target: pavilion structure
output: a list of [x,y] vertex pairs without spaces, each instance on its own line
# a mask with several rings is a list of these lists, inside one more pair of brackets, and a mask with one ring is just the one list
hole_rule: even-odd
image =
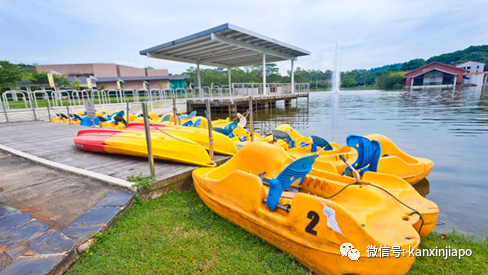
[[232,87],[231,74],[231,69],[237,67],[261,64],[263,65],[263,93],[268,96],[270,91],[266,88],[266,63],[291,60],[291,79],[292,93],[294,93],[294,62],[300,56],[310,55],[309,51],[282,42],[227,23],[210,29],[206,30],[175,40],[140,51],[140,54],[148,57],[196,64],[198,77],[198,88],[201,93],[202,89],[200,75],[200,65],[204,65],[224,68],[228,69],[229,88]]

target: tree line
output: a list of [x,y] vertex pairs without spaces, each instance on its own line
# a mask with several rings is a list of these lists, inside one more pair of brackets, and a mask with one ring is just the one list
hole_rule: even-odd
[[[402,63],[397,63],[369,69],[357,69],[341,72],[341,87],[345,88],[364,87],[369,87],[381,89],[399,89],[403,88],[404,73],[418,68],[435,61],[447,64],[454,65],[471,60],[479,62],[488,63],[488,45],[472,46],[465,49],[432,57],[426,60],[419,58]],[[0,86],[4,92],[14,86],[19,82],[23,80],[42,85],[48,83],[46,72],[36,72],[35,65],[21,64],[14,64],[7,61],[0,61]],[[294,73],[295,83],[309,83],[311,88],[326,89],[331,86],[332,70],[308,70],[297,67]],[[254,65],[231,69],[232,83],[262,83],[263,65]],[[228,76],[227,69],[222,68],[200,69],[202,86],[221,86],[228,85]],[[267,83],[291,83],[291,71],[287,71],[283,76],[274,62],[265,65]],[[196,67],[191,67],[181,73],[189,75],[189,78],[185,79],[186,87],[198,85],[197,72]],[[63,76],[53,75],[57,87],[74,87],[77,83],[71,83]],[[488,71],[488,66],[485,66],[485,71]]]

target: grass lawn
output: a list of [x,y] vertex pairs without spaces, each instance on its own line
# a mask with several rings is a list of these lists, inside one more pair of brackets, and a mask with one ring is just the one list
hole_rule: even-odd
[[[206,207],[193,189],[184,193],[176,191],[163,197],[150,201],[138,201],[112,228],[95,237],[95,242],[68,272],[70,274],[210,274],[312,274],[309,270],[293,260],[292,256],[277,249],[228,221],[221,218]],[[449,259],[418,257],[410,272],[412,274],[488,274],[488,240],[469,237],[456,233],[445,234],[433,233],[422,242],[425,247],[429,248],[449,246],[453,248],[473,249],[473,256],[460,259]]]

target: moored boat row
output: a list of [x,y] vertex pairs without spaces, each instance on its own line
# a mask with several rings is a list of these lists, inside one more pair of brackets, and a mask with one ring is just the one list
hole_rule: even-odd
[[[410,156],[402,151],[389,139],[381,135],[349,136],[344,147],[316,136],[309,138],[301,135],[288,125],[279,125],[270,136],[256,137],[252,143],[242,119],[238,122],[229,119],[212,121],[215,153],[234,156],[221,166],[216,167],[208,155],[209,144],[207,119],[200,117],[173,117],[171,113],[150,120],[151,139],[154,154],[156,158],[203,166],[193,171],[194,186],[203,202],[216,213],[256,235],[278,248],[291,254],[300,262],[317,273],[340,274],[402,274],[407,272],[416,259],[408,255],[397,257],[391,251],[409,251],[418,247],[423,236],[427,236],[435,227],[439,210],[436,204],[418,194],[412,186],[431,172],[434,163],[427,159]],[[137,118],[120,129],[103,129],[97,128],[81,130],[75,140],[78,148],[89,151],[147,156],[143,118]],[[372,257],[370,247],[388,248],[388,256]],[[239,151],[237,145],[243,146]]]

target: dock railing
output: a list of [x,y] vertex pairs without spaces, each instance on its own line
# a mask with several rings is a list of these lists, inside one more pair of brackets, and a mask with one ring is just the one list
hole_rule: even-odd
[[[237,98],[251,98],[279,97],[285,95],[292,94],[292,85],[288,83],[268,83],[265,90],[262,83],[232,83],[231,87],[227,85],[218,86],[214,85],[201,87],[203,89],[193,88],[163,89],[153,89],[149,90],[141,89],[128,89],[116,90],[112,89],[96,90],[38,90],[34,91],[16,90],[5,91],[0,98],[0,122],[25,121],[41,119],[42,120],[49,120],[47,109],[48,105],[53,115],[57,112],[67,113],[67,107],[71,113],[78,111],[84,111],[84,100],[93,100],[97,109],[112,111],[125,109],[126,102],[133,103],[146,102],[150,111],[161,112],[171,111],[172,98],[176,98],[179,112],[186,112],[186,100],[195,99],[216,99],[220,100],[229,99],[233,101]],[[301,96],[309,92],[309,83],[295,83],[294,94]]]

